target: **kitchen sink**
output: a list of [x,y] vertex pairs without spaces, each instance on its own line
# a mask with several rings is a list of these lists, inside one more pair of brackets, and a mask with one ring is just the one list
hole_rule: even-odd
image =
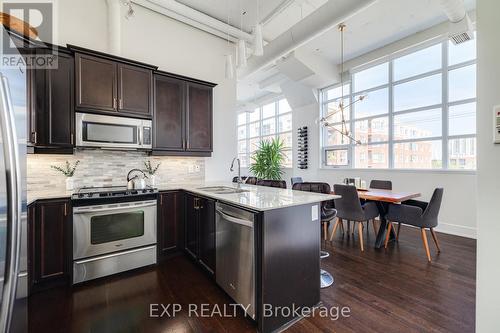
[[202,187],[197,189],[216,194],[226,194],[239,193],[248,192],[250,191],[239,188],[224,186],[210,186],[206,187]]

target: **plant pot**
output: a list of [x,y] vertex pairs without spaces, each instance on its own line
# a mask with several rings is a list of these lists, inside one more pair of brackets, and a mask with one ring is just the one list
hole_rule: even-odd
[[66,180],[66,190],[68,191],[72,191],[74,188],[74,179],[71,177],[67,177]]

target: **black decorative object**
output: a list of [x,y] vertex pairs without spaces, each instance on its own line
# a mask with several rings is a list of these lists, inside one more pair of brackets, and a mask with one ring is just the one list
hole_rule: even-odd
[[307,169],[308,167],[308,130],[307,126],[303,126],[298,128],[298,166],[299,169]]

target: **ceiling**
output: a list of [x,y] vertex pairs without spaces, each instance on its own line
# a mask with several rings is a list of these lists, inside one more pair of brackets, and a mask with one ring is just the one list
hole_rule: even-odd
[[[345,34],[345,55],[346,61],[420,31],[424,30],[448,19],[441,8],[438,0],[380,0],[359,14],[346,21],[347,27]],[[340,64],[340,34],[336,29],[332,29],[302,47],[336,64]],[[464,0],[466,10],[475,9],[475,0]],[[394,13],[390,16],[380,14],[382,13]]]
[[[347,29],[345,37],[345,59],[349,60],[431,27],[448,19],[441,8],[438,0],[378,0],[376,3],[346,21]],[[245,12],[243,19],[243,30],[250,33],[256,22],[264,22],[263,33],[266,42],[270,42],[326,3],[329,0],[176,0],[179,2],[220,20],[226,22],[228,13],[231,26],[240,27],[241,12]],[[319,36],[299,48],[298,52],[313,54],[334,65],[338,65],[340,61],[340,36],[338,30],[334,28]],[[264,90],[258,87],[261,81],[271,81],[280,75],[276,67],[269,67],[238,82],[238,101],[251,100],[266,95],[276,93],[277,84],[271,89]],[[470,11],[475,8],[476,0],[464,0],[465,8]],[[257,3],[260,4],[257,12]]]
[[328,0],[176,0],[178,2],[204,13],[226,23],[229,15],[229,24],[237,28],[243,27],[243,30],[250,33],[257,22],[264,22],[263,33],[265,41],[270,41],[280,34],[285,31],[318,8]]

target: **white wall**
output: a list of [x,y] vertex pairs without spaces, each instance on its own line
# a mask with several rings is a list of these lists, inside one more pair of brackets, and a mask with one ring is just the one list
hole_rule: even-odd
[[498,34],[500,30],[500,21],[497,16],[500,11],[500,2],[493,0],[482,0],[477,2],[477,104],[478,172],[477,216],[478,224],[477,277],[476,332],[500,332],[500,301],[500,266],[498,262],[498,256],[500,252],[500,210],[499,206],[500,194],[500,178],[498,174],[500,167],[500,145],[492,144],[493,126],[493,106],[500,104],[500,46]]
[[304,181],[320,181],[327,182],[331,185],[342,182],[344,178],[360,177],[368,182],[373,179],[386,179],[392,181],[394,189],[401,191],[416,191],[422,194],[421,200],[429,200],[435,187],[443,187],[445,191],[440,216],[440,222],[437,230],[448,233],[469,237],[476,237],[476,205],[475,201],[476,189],[476,176],[472,174],[427,171],[419,172],[399,170],[336,170],[320,168],[319,127],[314,123],[319,114],[319,107],[317,103],[302,108],[293,110],[294,145],[296,147],[297,138],[295,129],[302,126],[308,126],[309,132],[309,165],[307,170],[293,169],[293,176],[303,177]]
[[[121,56],[156,65],[162,70],[213,82],[218,84],[214,91],[214,154],[205,160],[205,176],[207,180],[221,180],[230,178],[229,164],[236,153],[236,145],[227,143],[236,143],[236,81],[224,78],[224,56],[229,50],[234,53],[234,48],[229,48],[224,40],[139,6],[134,6],[135,16],[125,20],[125,6],[122,6],[121,23],[121,41],[122,51]],[[108,52],[107,17],[107,9],[106,0],[59,0],[57,4],[58,10],[58,45],[73,44],[101,51]]]

